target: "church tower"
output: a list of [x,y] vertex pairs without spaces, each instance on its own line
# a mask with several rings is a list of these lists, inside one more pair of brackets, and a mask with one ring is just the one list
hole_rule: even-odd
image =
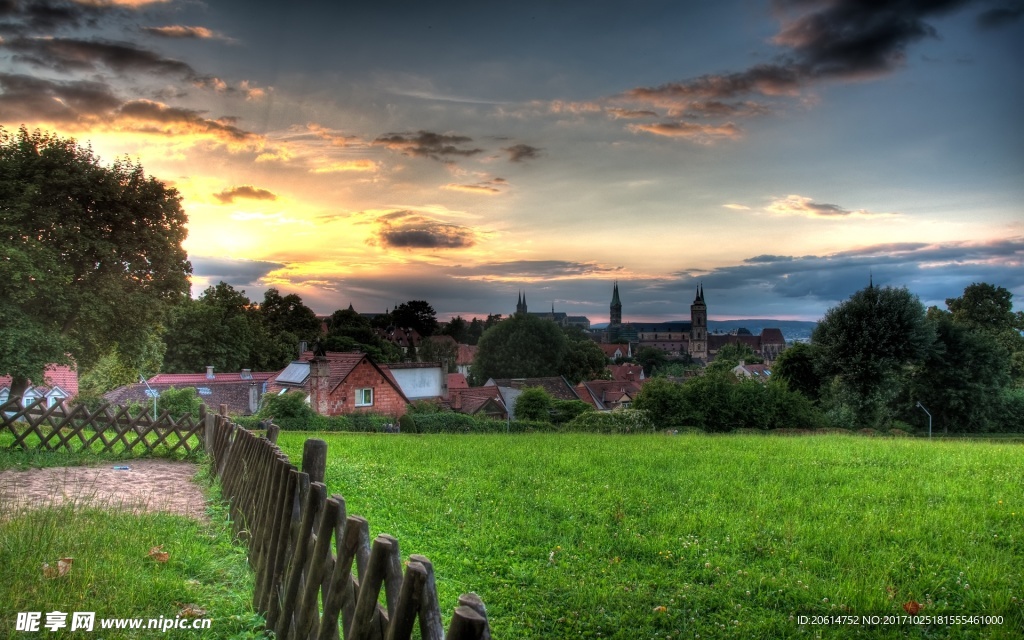
[[622,305],[619,296],[617,281],[615,281],[613,288],[613,294],[610,306],[610,320],[609,327],[618,327],[622,321]]
[[519,297],[516,308],[516,315],[527,315],[527,306],[524,292],[520,292]]
[[695,360],[706,362],[708,358],[707,323],[707,309],[704,297],[702,284],[697,289],[695,300],[691,305],[691,325],[689,345],[689,354]]

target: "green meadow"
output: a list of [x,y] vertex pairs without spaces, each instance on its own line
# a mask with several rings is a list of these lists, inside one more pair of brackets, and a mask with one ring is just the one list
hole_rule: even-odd
[[[744,436],[473,435],[390,436],[367,434],[311,434],[283,432],[279,444],[297,462],[306,437],[323,437],[329,444],[327,489],[346,498],[348,513],[367,517],[373,534],[388,533],[399,538],[404,556],[419,552],[434,561],[443,611],[449,616],[459,593],[474,591],[484,598],[495,638],[757,638],[822,637],[1019,638],[1024,634],[1024,448],[1018,444],[829,436],[798,437]],[[800,625],[800,616],[902,616],[916,602],[920,615],[1001,615],[1002,624]]]

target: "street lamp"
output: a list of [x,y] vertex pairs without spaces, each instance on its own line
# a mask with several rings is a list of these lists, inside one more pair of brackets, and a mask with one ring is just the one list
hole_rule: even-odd
[[916,404],[916,407],[921,409],[928,415],[929,421],[929,440],[932,435],[932,416],[928,410],[918,401]]
[[150,387],[144,377],[140,373],[139,379],[140,383],[145,384],[147,391],[147,395],[153,399],[153,421],[155,422],[157,419],[157,399],[159,394]]

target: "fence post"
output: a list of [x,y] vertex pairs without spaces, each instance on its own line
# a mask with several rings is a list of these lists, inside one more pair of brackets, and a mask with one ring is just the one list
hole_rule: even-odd
[[266,437],[269,442],[276,445],[278,437],[280,430],[279,426],[271,422],[267,427],[266,433]]
[[324,440],[318,439],[307,439],[304,444],[301,470],[310,476],[310,482],[324,482],[326,468],[327,454],[327,444]]

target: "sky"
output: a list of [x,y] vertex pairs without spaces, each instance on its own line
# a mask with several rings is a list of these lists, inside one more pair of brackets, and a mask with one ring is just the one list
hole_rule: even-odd
[[360,312],[381,312],[407,300],[428,300],[442,319],[512,313],[522,291],[531,311],[557,310],[607,323],[613,283],[618,282],[625,321],[687,319],[696,287],[702,283],[711,319],[762,318],[813,320],[869,283],[908,288],[925,304],[941,306],[974,281],[1005,286],[1024,309],[1024,2],[1017,0],[724,0],[716,2],[378,2],[217,0],[0,0],[0,124],[11,131],[23,125],[73,137],[109,163],[125,155],[178,190],[189,219],[186,247],[193,269],[193,294],[224,280],[258,302],[269,287],[298,295],[319,314],[352,305]]

